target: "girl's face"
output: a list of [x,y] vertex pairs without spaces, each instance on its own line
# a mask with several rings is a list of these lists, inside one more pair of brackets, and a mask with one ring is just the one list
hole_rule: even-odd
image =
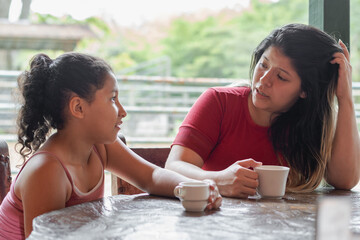
[[118,99],[118,91],[117,82],[113,74],[110,73],[106,75],[105,80],[103,88],[96,91],[95,96],[93,101],[87,105],[86,118],[87,129],[89,129],[89,133],[91,138],[96,139],[97,143],[110,143],[115,141],[117,137],[118,132],[122,123],[122,119],[127,115],[126,112],[120,103]]
[[279,114],[279,113],[288,111],[295,103],[299,97],[305,99],[306,95],[301,88],[301,80],[297,73],[292,65],[290,58],[284,55],[279,48],[271,46],[263,53],[255,68],[252,83],[252,94],[251,99],[253,104],[257,110],[262,110],[271,113]]

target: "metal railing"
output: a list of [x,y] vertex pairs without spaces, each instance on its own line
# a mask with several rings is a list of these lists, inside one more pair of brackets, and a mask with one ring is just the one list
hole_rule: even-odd
[[[119,90],[119,99],[128,114],[124,121],[122,132],[127,138],[129,145],[142,144],[170,144],[175,136],[178,128],[192,105],[196,100],[207,88],[215,86],[224,86],[236,83],[244,83],[248,80],[236,79],[219,79],[197,78],[154,77],[144,76],[118,76]],[[10,142],[16,140],[16,118],[19,106],[17,102],[17,78],[20,72],[10,71],[0,71],[0,137]],[[358,123],[360,123],[360,82],[353,82],[353,92]]]
[[[242,82],[247,80],[235,79],[219,79],[197,78],[154,77],[146,76],[118,76],[119,90],[119,99],[128,114],[124,121],[122,132],[127,138],[129,144],[145,143],[154,144],[170,144],[173,139],[180,124],[192,105],[196,100],[207,88],[215,86],[223,86],[231,84],[235,82]],[[17,78],[20,72],[12,71],[0,71],[0,137],[8,141],[16,141],[16,118],[19,107],[17,99]]]

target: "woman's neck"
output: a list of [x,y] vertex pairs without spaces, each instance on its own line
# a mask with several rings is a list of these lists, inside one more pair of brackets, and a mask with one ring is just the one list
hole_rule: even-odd
[[271,124],[272,119],[274,118],[275,114],[261,109],[259,109],[254,105],[252,100],[252,96],[251,91],[248,97],[248,107],[250,115],[254,123],[260,126],[265,127],[269,127]]

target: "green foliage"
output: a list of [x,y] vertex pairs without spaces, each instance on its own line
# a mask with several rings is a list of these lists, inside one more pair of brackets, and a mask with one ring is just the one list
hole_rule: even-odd
[[[95,39],[85,39],[80,42],[75,50],[91,53],[106,59],[112,66],[115,72],[164,55],[169,56],[172,62],[172,75],[180,77],[249,78],[249,66],[252,52],[259,42],[270,33],[273,29],[289,23],[308,23],[308,9],[309,0],[282,0],[265,2],[261,0],[251,0],[251,6],[243,11],[229,16],[220,13],[199,21],[191,20],[187,17],[180,17],[172,21],[163,39],[155,41],[146,35],[139,33],[134,30],[130,33],[113,29],[105,22],[99,18],[93,17],[81,21],[75,20],[68,16],[59,18],[49,15],[33,14],[32,21],[37,23],[58,24],[87,24],[99,37]],[[360,81],[360,34],[360,25],[357,17],[360,13],[360,0],[351,0],[351,59],[353,68],[353,81]]]
[[220,17],[210,17],[202,21],[194,22],[180,18],[172,22],[168,35],[163,41],[164,47],[164,53],[169,56],[172,60],[173,75],[180,77],[208,77],[231,78],[248,78],[249,66],[252,52],[258,43],[275,28],[293,22],[307,23],[308,9],[308,0],[281,0],[277,2],[264,3],[257,0],[251,2],[251,8],[241,13],[236,17],[225,21]]
[[227,75],[231,75],[232,70],[227,67],[224,68],[217,63],[220,61],[225,60],[225,56],[229,50],[232,51],[229,47],[229,41],[232,37],[231,29],[229,29],[225,26],[221,27],[218,20],[212,17],[210,17],[203,21],[195,22],[186,21],[182,19],[178,19],[173,22],[168,37],[163,40],[164,48],[164,53],[170,57],[172,61],[173,73],[175,76],[188,77],[196,77],[200,75],[210,77],[217,77],[219,72],[227,73]]
[[41,24],[78,24],[83,22],[81,21],[79,21],[74,19],[69,15],[65,15],[59,18],[50,14],[42,14],[34,13],[31,17],[31,22]]

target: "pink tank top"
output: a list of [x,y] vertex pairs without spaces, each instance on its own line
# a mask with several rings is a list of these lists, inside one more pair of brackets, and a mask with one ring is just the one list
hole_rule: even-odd
[[[24,230],[24,221],[22,201],[15,195],[14,188],[14,183],[16,182],[17,176],[15,180],[12,184],[9,192],[4,199],[0,207],[0,239],[25,239]],[[69,199],[66,203],[66,207],[78,204],[95,200],[104,197],[104,169],[103,162],[95,146],[93,149],[98,156],[103,168],[101,179],[98,183],[90,192],[86,193],[81,192],[73,183],[72,177],[65,166],[59,158],[53,154],[49,152],[44,151],[35,153],[23,166],[17,175],[18,177],[22,170],[30,159],[36,155],[41,154],[49,154],[55,157],[60,163],[63,167],[72,187],[72,191],[71,195]]]

